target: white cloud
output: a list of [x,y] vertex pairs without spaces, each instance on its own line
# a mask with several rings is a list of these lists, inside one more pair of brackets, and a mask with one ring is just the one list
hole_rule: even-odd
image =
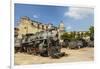
[[65,29],[69,30],[73,27],[69,26],[66,26],[68,27]]
[[33,18],[40,18],[36,15],[33,15]]
[[68,16],[75,19],[81,19],[85,18],[94,13],[94,10],[91,8],[76,8],[70,7],[68,11],[63,15]]

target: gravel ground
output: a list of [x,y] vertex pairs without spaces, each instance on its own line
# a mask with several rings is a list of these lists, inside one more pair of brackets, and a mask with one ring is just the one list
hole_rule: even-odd
[[30,55],[22,53],[16,53],[14,56],[15,59],[14,60],[15,65],[24,65],[35,64],[39,64],[52,63],[63,63],[67,62],[65,63],[70,62],[74,62],[87,61],[93,61],[94,59],[94,48],[83,48],[76,50],[72,50],[64,48],[63,47],[61,51],[66,53],[67,54],[69,55],[67,56],[62,57],[59,59],[53,59],[49,57],[44,57],[32,55]]

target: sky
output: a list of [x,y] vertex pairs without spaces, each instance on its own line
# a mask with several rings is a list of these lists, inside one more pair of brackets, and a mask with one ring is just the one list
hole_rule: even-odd
[[63,6],[56,6],[46,5],[42,5],[26,4],[15,4],[14,13],[14,26],[17,26],[21,17],[24,16],[28,16],[30,19],[35,20],[41,22],[45,24],[51,23],[55,26],[58,26],[59,25],[61,21],[63,21],[65,28],[66,31],[88,31],[89,27],[94,25],[94,9],[92,8],[81,7]]

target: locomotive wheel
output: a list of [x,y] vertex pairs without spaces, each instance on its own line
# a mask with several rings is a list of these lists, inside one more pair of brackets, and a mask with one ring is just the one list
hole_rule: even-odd
[[41,55],[39,56],[48,57],[48,51],[45,51],[39,54]]
[[27,48],[27,53],[30,54],[32,54],[32,51],[30,47]]
[[82,46],[78,46],[78,49],[82,48],[80,47]]
[[20,52],[20,47],[15,47],[15,53]]
[[58,58],[59,60],[60,56],[58,55],[53,55],[50,57],[54,58]]
[[16,54],[17,52],[16,47],[14,51]]

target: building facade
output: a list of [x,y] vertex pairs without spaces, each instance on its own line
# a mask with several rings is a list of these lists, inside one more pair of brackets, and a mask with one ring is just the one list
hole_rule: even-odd
[[[37,32],[48,30],[50,26],[49,24],[45,24],[34,20],[31,20],[29,17],[25,16],[23,18],[22,16],[19,22],[19,25],[17,27],[18,29],[17,33],[18,31],[18,37],[21,38],[22,38],[22,36],[26,34],[31,34],[29,33],[34,34]],[[59,36],[60,35],[65,31],[64,28],[64,24],[61,20],[61,22],[57,28],[59,32]],[[55,27],[54,25],[53,27]]]
[[88,31],[74,31],[72,32],[67,32],[69,35],[74,34],[75,39],[76,38],[80,37],[84,39],[88,39],[86,40],[90,39],[90,35],[89,37],[90,32]]

